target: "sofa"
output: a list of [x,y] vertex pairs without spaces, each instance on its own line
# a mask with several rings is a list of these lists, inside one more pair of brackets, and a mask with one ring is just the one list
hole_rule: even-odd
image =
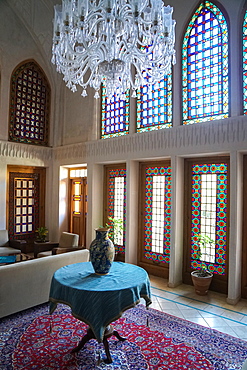
[[89,259],[89,250],[87,249],[77,251],[69,252],[61,254],[48,256],[48,257],[29,260],[24,261],[2,266],[0,266],[0,318],[49,301],[49,297],[50,285],[54,272],[61,267],[75,263],[82,262],[87,262]]

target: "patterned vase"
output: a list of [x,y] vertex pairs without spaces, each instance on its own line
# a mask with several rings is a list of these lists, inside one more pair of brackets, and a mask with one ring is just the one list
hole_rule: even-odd
[[114,259],[115,249],[112,241],[108,237],[108,233],[109,229],[105,228],[96,229],[96,238],[91,242],[89,250],[90,250],[90,260],[93,266],[95,273],[99,274],[104,275],[108,273],[111,267],[112,263]]

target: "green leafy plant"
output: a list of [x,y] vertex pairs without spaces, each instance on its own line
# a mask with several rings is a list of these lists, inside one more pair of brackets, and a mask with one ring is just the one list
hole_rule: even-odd
[[40,226],[42,227],[37,228],[36,232],[38,235],[37,240],[41,242],[44,242],[46,238],[47,233],[48,235],[48,229],[44,226]]
[[123,235],[124,229],[123,220],[121,219],[116,218],[112,217],[108,217],[110,223],[106,223],[106,227],[109,228],[109,236],[111,240],[112,240],[114,244],[117,244],[120,237],[121,238]]
[[[211,274],[208,270],[207,267],[206,263],[202,260],[201,261],[202,255],[202,254],[207,255],[207,250],[208,246],[211,250],[212,245],[215,245],[215,241],[207,235],[205,234],[198,234],[197,237],[197,246],[198,248],[196,253],[196,257],[201,263],[200,269],[197,272],[197,276],[200,277],[205,277]],[[204,252],[201,251],[204,249]]]

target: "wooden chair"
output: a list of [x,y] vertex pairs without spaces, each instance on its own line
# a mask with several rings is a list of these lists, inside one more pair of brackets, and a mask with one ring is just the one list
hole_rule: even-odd
[[80,246],[79,248],[78,244],[79,240],[79,236],[80,235],[71,233],[65,232],[63,232],[60,237],[59,242],[34,242],[34,257],[45,257],[51,255],[69,252],[71,251],[75,251],[80,249],[84,249],[84,247]]

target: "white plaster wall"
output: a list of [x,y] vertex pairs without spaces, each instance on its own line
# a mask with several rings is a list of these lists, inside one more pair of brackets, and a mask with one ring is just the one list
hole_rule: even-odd
[[[55,0],[43,0],[36,2],[28,0],[0,0],[0,69],[1,75],[0,104],[0,206],[2,211],[0,215],[0,228],[5,226],[6,198],[6,172],[7,164],[21,164],[47,166],[47,190],[46,195],[47,225],[51,233],[51,238],[58,238],[60,231],[65,230],[68,217],[66,203],[63,209],[63,182],[66,188],[67,179],[60,176],[64,167],[74,164],[88,163],[88,213],[87,234],[88,246],[94,237],[94,228],[103,222],[103,165],[118,162],[125,162],[127,166],[127,234],[126,257],[128,262],[135,263],[137,254],[138,204],[138,170],[140,161],[155,159],[171,159],[173,178],[172,198],[173,202],[171,259],[169,279],[169,284],[175,286],[181,282],[182,251],[183,199],[183,158],[216,155],[229,155],[231,164],[230,225],[230,245],[229,262],[230,266],[228,299],[231,304],[239,298],[240,290],[241,258],[241,246],[242,194],[240,190],[242,183],[242,155],[247,152],[247,117],[241,115],[241,75],[240,71],[241,31],[239,20],[244,2],[243,0],[221,0],[217,2],[225,8],[230,22],[230,117],[225,120],[202,123],[185,127],[181,126],[181,54],[182,36],[191,15],[200,2],[196,0],[171,0],[170,5],[174,7],[174,17],[177,21],[176,36],[177,63],[174,67],[173,76],[173,128],[139,134],[135,134],[135,100],[131,98],[130,109],[130,134],[124,137],[104,140],[100,140],[100,100],[93,100],[93,91],[88,91],[88,98],[82,99],[79,91],[74,94],[66,88],[61,75],[57,74],[50,62],[51,52],[53,5],[59,2]],[[35,59],[46,73],[52,87],[51,124],[51,145],[53,149],[7,143],[8,131],[9,94],[10,74],[19,62],[29,58]]]

